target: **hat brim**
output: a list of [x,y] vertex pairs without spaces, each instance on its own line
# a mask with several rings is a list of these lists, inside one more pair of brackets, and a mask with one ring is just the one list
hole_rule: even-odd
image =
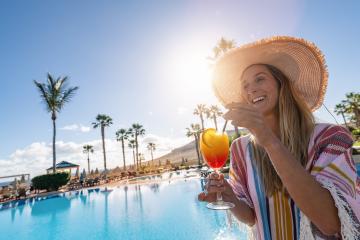
[[244,45],[238,48],[233,49],[224,54],[215,64],[213,82],[213,87],[215,94],[221,103],[225,106],[230,103],[241,101],[240,88],[240,78],[244,70],[248,67],[255,64],[266,64],[273,65],[285,74],[311,110],[314,111],[322,105],[327,86],[328,76],[327,68],[324,57],[320,50],[312,43],[303,39],[285,36],[278,36],[260,40],[256,42]]

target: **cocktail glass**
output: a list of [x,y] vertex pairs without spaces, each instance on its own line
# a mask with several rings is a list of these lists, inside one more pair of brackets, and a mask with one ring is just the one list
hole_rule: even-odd
[[[228,136],[225,131],[219,133],[216,129],[210,128],[203,131],[200,138],[200,149],[203,156],[208,165],[217,173],[219,174],[220,169],[223,167],[227,160],[229,152],[229,140]],[[222,198],[221,192],[217,192],[217,200],[214,202],[208,203],[207,206],[209,209],[218,210],[226,210],[234,207],[235,205],[232,203],[223,201]]]

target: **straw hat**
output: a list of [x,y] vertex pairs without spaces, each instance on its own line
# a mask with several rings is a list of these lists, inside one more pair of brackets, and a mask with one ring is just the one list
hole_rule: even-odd
[[278,36],[264,39],[232,49],[226,53],[216,62],[214,71],[213,88],[216,96],[224,106],[233,102],[238,102],[241,100],[240,93],[240,78],[244,70],[249,66],[255,64],[267,64],[275,66],[286,75],[303,98],[311,110],[313,111],[321,106],[327,86],[328,74],[324,57],[320,50],[312,43],[303,39],[286,36]]

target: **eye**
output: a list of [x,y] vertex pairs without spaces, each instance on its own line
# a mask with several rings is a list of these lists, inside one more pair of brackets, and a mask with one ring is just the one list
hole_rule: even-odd
[[257,77],[255,80],[256,82],[260,82],[264,80],[265,78],[261,76]]

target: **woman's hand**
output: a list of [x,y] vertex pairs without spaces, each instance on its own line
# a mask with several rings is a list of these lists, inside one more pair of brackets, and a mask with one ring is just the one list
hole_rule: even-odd
[[224,179],[224,175],[213,172],[207,178],[207,182],[205,186],[206,191],[201,193],[197,196],[199,201],[214,202],[217,200],[217,192],[221,192],[222,194],[222,199],[227,202],[231,202],[233,199],[234,194],[232,189],[228,182]]
[[260,145],[265,146],[272,143],[274,140],[275,135],[268,125],[267,125],[264,117],[262,113],[252,106],[248,104],[240,103],[232,103],[226,106],[230,110],[223,115],[224,119],[229,120],[235,126],[243,127],[248,129],[256,139],[256,140]]
[[197,199],[200,201],[213,202],[217,200],[216,198],[217,192],[221,192],[223,201],[228,202],[234,203],[236,207],[229,209],[232,213],[238,220],[243,222],[252,227],[255,223],[255,214],[254,210],[249,207],[245,202],[238,200],[230,185],[224,178],[224,174],[218,174],[214,172],[207,177],[208,182],[205,186],[206,191],[199,194]]

